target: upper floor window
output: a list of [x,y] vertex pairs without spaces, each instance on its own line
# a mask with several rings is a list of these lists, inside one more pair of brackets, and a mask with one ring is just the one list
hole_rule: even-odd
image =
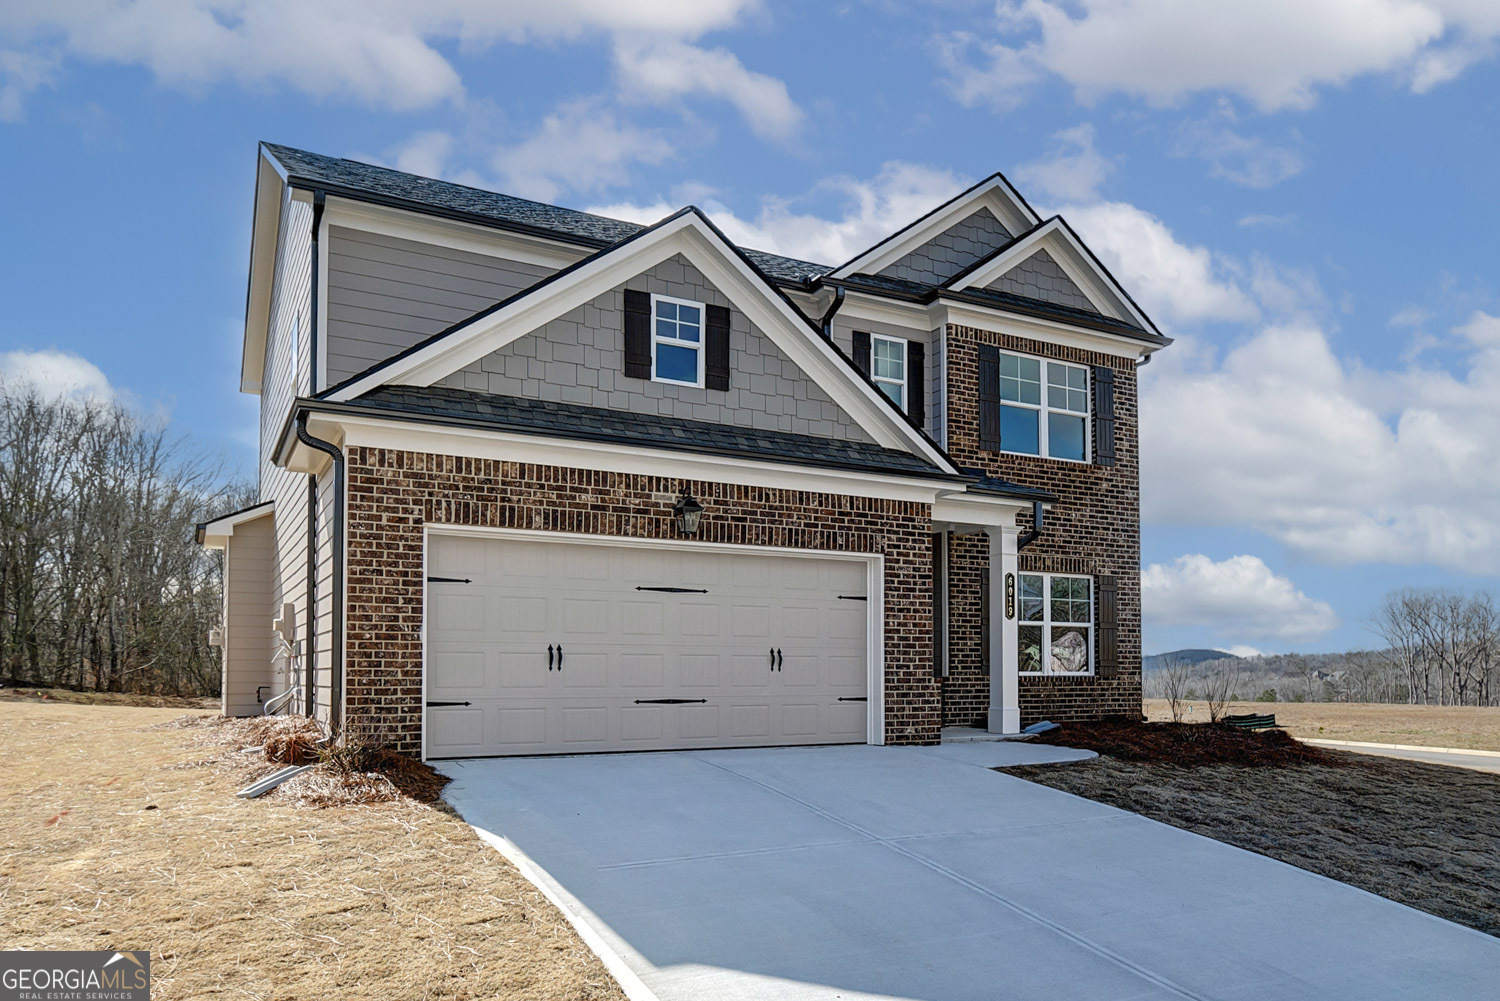
[[908,342],[904,339],[871,334],[871,377],[876,386],[898,406],[904,410],[906,406],[907,352]]
[[654,381],[698,387],[704,386],[703,320],[705,307],[703,303],[652,295],[652,369]]
[[1088,577],[1023,573],[1019,575],[1020,608],[1018,672],[1024,674],[1087,674],[1093,671],[1093,624],[1092,579]]
[[1000,435],[1003,451],[1079,461],[1088,460],[1089,373],[1086,367],[1002,352],[999,357]]

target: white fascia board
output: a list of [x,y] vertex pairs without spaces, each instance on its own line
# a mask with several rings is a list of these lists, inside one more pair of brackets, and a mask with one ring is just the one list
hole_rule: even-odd
[[972,530],[1002,527],[1015,528],[1017,515],[1032,510],[1029,501],[976,492],[947,491],[939,493],[933,504],[932,519],[935,525],[945,525]]
[[557,270],[570,265],[596,251],[590,248],[468,222],[427,215],[417,212],[331,195],[326,200],[324,219],[337,226],[551,268]]
[[950,463],[921,432],[904,422],[874,387],[858,379],[836,350],[813,331],[804,317],[760,278],[696,213],[687,212],[613,251],[604,251],[536,291],[522,294],[496,311],[475,320],[330,395],[330,399],[344,403],[383,384],[429,386],[677,254],[683,254],[736,306],[880,445],[921,455],[945,471],[953,471]]
[[250,262],[242,351],[241,392],[257,394],[262,390],[261,381],[270,320],[270,310],[276,272],[281,220],[286,192],[283,176],[274,161],[262,150],[258,155],[252,226]]
[[1058,217],[1054,218],[951,286],[954,292],[976,287],[985,288],[1041,249],[1046,249],[1071,280],[1084,292],[1095,306],[1115,319],[1136,324],[1146,330],[1154,329],[1149,320],[1136,309],[1124,291],[1093,263],[1088,252]]
[[940,302],[935,313],[936,327],[951,324],[1018,336],[1056,345],[1084,349],[1136,361],[1160,349],[1161,345],[1141,341],[1137,339],[1084,328],[1065,323],[951,302]]
[[[490,429],[443,426],[338,413],[312,413],[307,428],[316,437],[339,442],[344,447],[366,447],[504,461],[770,488],[809,491],[931,504],[938,494],[955,489],[951,482],[905,476],[758,461],[737,456],[721,456],[617,444],[509,433]],[[293,438],[277,455],[277,463],[292,468],[299,450],[312,452]]]
[[983,207],[988,207],[1012,234],[1030,229],[1040,221],[1003,177],[996,175],[937,209],[904,231],[887,238],[827,276],[833,278],[841,278],[860,273],[877,273],[918,247],[924,244]]
[[235,528],[249,522],[273,516],[274,508],[274,501],[267,501],[243,511],[205,523],[202,533],[204,549],[224,549]]

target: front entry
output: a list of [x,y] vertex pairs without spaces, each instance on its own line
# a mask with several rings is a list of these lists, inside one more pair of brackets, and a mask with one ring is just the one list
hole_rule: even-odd
[[752,549],[710,551],[664,543],[647,547],[604,542],[434,534],[428,535],[425,748],[428,758],[863,742],[867,740],[868,640],[867,561],[758,552]]

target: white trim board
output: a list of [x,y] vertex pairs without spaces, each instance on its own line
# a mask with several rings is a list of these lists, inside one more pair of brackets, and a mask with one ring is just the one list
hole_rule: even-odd
[[866,563],[867,600],[867,744],[885,744],[884,709],[885,652],[884,647],[884,560],[881,554],[706,542],[692,539],[656,539],[592,534],[430,523],[423,526],[422,615],[422,669],[421,704],[423,709],[421,750],[422,760],[427,761],[426,729],[428,612],[427,565],[430,537],[435,535],[643,549],[670,548],[687,551],[745,555],[750,554]]
[[761,278],[695,209],[678,215],[610,250],[600,253],[531,292],[517,296],[499,309],[473,320],[329,394],[330,400],[348,401],[385,384],[429,386],[672,257],[681,253],[880,445],[923,456],[946,472],[956,472],[947,459],[921,432],[912,427],[872,385],[858,378],[836,349],[813,331],[804,317]]
[[590,248],[501,229],[374,204],[342,196],[328,195],[325,206],[325,219],[332,217],[332,224],[346,228],[551,268],[557,270],[570,265],[594,252]]

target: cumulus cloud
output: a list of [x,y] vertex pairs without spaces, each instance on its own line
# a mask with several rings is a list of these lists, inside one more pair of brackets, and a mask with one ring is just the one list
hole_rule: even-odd
[[1308,597],[1286,577],[1275,573],[1258,557],[1243,554],[1217,562],[1202,554],[1189,554],[1167,564],[1150,564],[1142,574],[1143,616],[1146,626],[1189,626],[1207,629],[1224,638],[1304,642],[1319,638],[1340,625],[1337,617],[1329,603]]
[[[780,81],[746,69],[726,49],[704,50],[688,44],[710,31],[732,27],[756,0],[554,0],[545,4],[514,0],[433,0],[418,4],[395,0],[256,0],[96,0],[90,3],[19,3],[0,6],[0,121],[19,118],[24,94],[54,79],[57,66],[66,59],[143,66],[164,85],[196,92],[223,82],[253,88],[287,86],[317,98],[351,99],[379,108],[407,111],[466,100],[466,88],[458,68],[442,49],[454,45],[467,55],[495,45],[601,39],[610,43],[619,59],[619,71],[636,99],[677,100],[694,91],[732,101],[757,130],[781,135],[801,116]],[[654,47],[639,44],[641,38],[655,39]]]
[[1293,145],[1283,145],[1268,141],[1261,136],[1245,136],[1228,124],[1232,117],[1222,112],[1207,119],[1186,122],[1181,127],[1172,150],[1175,155],[1196,157],[1208,163],[1212,175],[1246,187],[1261,189],[1269,188],[1300,173],[1305,166],[1302,152]]
[[690,201],[696,202],[731,239],[744,246],[832,265],[840,264],[926,213],[967,186],[968,181],[951,172],[907,163],[889,162],[872,178],[834,177],[821,182],[805,198],[832,196],[841,206],[834,218],[796,208],[805,200],[765,199],[752,217],[743,217],[716,200],[713,190],[697,184],[673,192],[678,201],[626,202],[593,206],[589,211],[639,222],[654,222]]
[[1245,97],[1263,110],[1309,107],[1322,87],[1340,85],[1368,73],[1398,73],[1418,91],[1435,86],[1489,55],[1500,32],[1500,11],[1488,0],[1258,0],[1254,2],[1184,3],[1179,0],[1001,0],[997,7],[997,37],[949,36],[938,51],[956,97],[968,104],[986,102],[1000,108],[1014,107],[1039,80],[1053,75],[1071,85],[1080,100],[1088,102],[1110,93],[1126,93],[1161,106],[1198,92],[1226,92]]
[[564,189],[581,192],[592,192],[627,181],[630,167],[636,163],[659,164],[672,155],[673,148],[657,130],[641,128],[621,120],[611,109],[597,101],[586,100],[568,103],[546,117],[534,134],[518,144],[499,147],[491,161],[507,192],[543,201],[555,201]]
[[1218,360],[1186,341],[1143,374],[1142,401],[1143,514],[1153,523],[1250,525],[1310,558],[1331,563],[1430,563],[1468,573],[1490,573],[1500,558],[1500,512],[1493,500],[1500,492],[1500,317],[1478,312],[1454,332],[1467,353],[1458,373],[1414,363],[1392,371],[1369,370],[1335,356],[1325,332],[1309,320],[1268,326]]
[[104,373],[95,365],[79,355],[53,348],[34,351],[19,350],[0,353],[0,383],[18,384],[32,388],[46,397],[64,396],[90,400],[110,400],[116,395]]
[[1114,164],[1095,149],[1095,128],[1090,122],[1057,132],[1053,136],[1053,146],[1046,158],[1019,166],[1013,173],[1016,180],[1031,190],[1035,190],[1056,199],[1074,202],[1091,201],[1097,197],[1099,187],[1115,169]]

